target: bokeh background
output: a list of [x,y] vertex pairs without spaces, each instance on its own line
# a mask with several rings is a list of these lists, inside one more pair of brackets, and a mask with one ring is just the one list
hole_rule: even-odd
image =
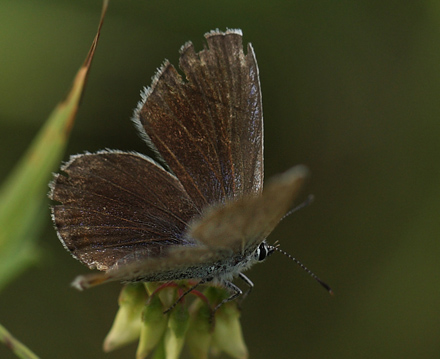
[[[340,1],[230,0],[208,1],[111,1],[87,87],[65,158],[74,153],[111,148],[149,153],[129,120],[143,86],[150,84],[150,79],[165,57],[177,64],[179,46],[190,39],[201,50],[204,33],[212,29],[242,28],[245,42],[253,42],[260,68],[265,120],[265,178],[301,162],[313,172],[305,192],[316,195],[314,204],[285,220],[270,237],[332,285],[336,296],[330,297],[319,285],[285,257],[276,254],[247,273],[257,286],[241,312],[244,334],[252,358],[438,358],[440,354],[440,140],[440,3],[436,1]],[[0,11],[0,180],[5,179],[55,105],[63,98],[87,52],[96,30],[101,6],[100,1],[1,0]],[[76,274],[88,272],[62,248],[50,224],[48,208],[46,229],[39,242],[43,259],[0,293],[0,322],[43,358],[134,358],[136,345],[105,355],[100,347],[116,312],[120,284],[112,284],[81,293],[68,286]],[[14,358],[6,348],[0,345],[0,358]]]

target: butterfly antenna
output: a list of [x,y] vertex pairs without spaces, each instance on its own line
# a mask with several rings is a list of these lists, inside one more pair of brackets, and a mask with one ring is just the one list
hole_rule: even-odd
[[307,199],[303,201],[303,202],[286,213],[281,219],[282,220],[290,215],[307,206],[311,204],[314,200],[314,195],[310,194],[307,198]]
[[276,246],[271,246],[270,249],[277,251],[283,254],[289,258],[293,261],[298,265],[314,279],[329,292],[330,296],[334,294],[330,286],[323,281],[310,270],[303,264],[297,259],[288,253],[283,250],[279,248],[279,245],[274,245]]

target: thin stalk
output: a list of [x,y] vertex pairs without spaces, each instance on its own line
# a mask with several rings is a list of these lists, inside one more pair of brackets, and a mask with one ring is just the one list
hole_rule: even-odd
[[39,359],[39,357],[35,354],[28,348],[22,343],[18,340],[5,328],[0,324],[0,341],[4,343],[7,347],[11,349],[12,352],[20,358],[25,359]]

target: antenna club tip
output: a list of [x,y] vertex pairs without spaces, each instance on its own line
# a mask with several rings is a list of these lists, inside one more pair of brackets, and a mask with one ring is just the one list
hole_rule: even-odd
[[331,296],[334,296],[334,293],[331,287],[327,284],[321,280],[317,278],[318,282],[326,289]]

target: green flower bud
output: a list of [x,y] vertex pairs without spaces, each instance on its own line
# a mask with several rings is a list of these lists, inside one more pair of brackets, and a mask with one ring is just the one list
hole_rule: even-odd
[[137,339],[139,336],[141,328],[141,315],[147,295],[143,284],[136,284],[129,284],[124,287],[119,297],[119,309],[117,313],[111,329],[104,341],[103,347],[104,351],[108,352],[125,345]]
[[147,357],[152,350],[156,347],[163,336],[167,327],[168,321],[168,315],[163,314],[164,307],[158,295],[152,295],[149,299],[143,310],[142,317],[142,324],[140,332],[140,339],[136,355],[136,359],[143,359]]
[[234,358],[239,359],[243,359],[248,358],[248,351],[244,341],[239,319],[240,315],[236,302],[228,302],[221,306],[218,310],[215,316],[215,324],[213,338],[213,345],[217,347],[221,351],[223,351]]
[[212,316],[212,312],[210,307],[200,299],[198,299],[191,305],[190,312],[190,317],[189,328],[186,337],[186,341],[194,359],[207,359],[212,341],[213,327],[213,323],[211,323]]
[[187,331],[189,324],[189,314],[188,309],[185,305],[180,302],[173,309],[170,314],[168,324],[168,329],[165,334],[164,341],[166,359],[178,359],[183,347],[185,339],[185,335]]

